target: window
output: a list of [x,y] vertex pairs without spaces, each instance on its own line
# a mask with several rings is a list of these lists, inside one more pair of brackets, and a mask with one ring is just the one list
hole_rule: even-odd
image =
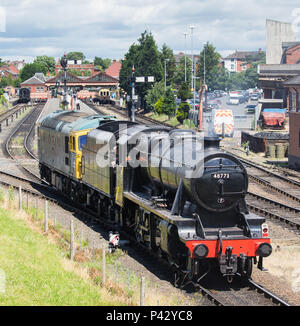
[[69,138],[67,137],[65,137],[65,152],[66,154],[69,153]]
[[87,143],[87,135],[82,135],[84,136],[80,136],[79,139],[79,150],[82,150],[82,145],[86,145]]

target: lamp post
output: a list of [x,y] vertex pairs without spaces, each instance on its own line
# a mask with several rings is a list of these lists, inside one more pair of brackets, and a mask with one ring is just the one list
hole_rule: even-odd
[[206,84],[206,41],[204,44],[204,84]]
[[164,59],[164,90],[166,93],[166,62],[170,60],[168,59]]
[[191,30],[191,49],[192,61],[191,76],[191,88],[194,89],[193,85],[194,81],[193,79],[194,71],[194,62],[193,47],[193,31],[195,28],[195,26],[194,25],[190,25],[189,27]]
[[[207,45],[206,41],[203,45],[204,45],[204,78],[203,82],[204,80],[204,85],[206,85],[206,43]],[[207,93],[206,89],[204,89],[205,93],[205,102],[204,106],[206,109],[207,101]]]
[[184,51],[185,63],[185,83],[187,80],[187,76],[186,71],[187,67],[186,62],[186,38],[188,34],[187,32],[184,33],[185,39],[185,47]]

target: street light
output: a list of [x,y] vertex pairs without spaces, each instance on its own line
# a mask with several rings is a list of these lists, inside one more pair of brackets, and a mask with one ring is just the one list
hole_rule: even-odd
[[170,60],[171,59],[164,59],[164,78],[165,76],[164,81],[164,89],[166,92],[166,62]]
[[193,31],[195,28],[195,26],[194,25],[190,25],[189,27],[191,30],[191,48],[192,62],[191,77],[191,86],[192,90],[194,88],[193,86],[193,82],[194,66],[194,62],[193,47]]
[[187,66],[186,68],[186,38],[188,34],[186,31],[185,33],[183,33],[185,37],[185,48],[184,52],[185,62],[185,83],[187,81],[186,70]]
[[206,41],[204,44],[203,42],[204,50],[204,84],[206,84],[206,57],[205,59],[206,53],[206,43],[207,45]]
[[[205,42],[204,44],[203,42],[204,50],[204,78],[203,82],[204,80],[204,85],[206,85],[206,46],[207,42]],[[204,107],[206,108],[207,102],[207,93],[206,89],[204,89],[205,93],[205,103]]]

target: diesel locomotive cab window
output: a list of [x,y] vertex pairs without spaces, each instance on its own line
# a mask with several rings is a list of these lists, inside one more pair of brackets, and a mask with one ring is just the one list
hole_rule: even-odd
[[80,136],[79,139],[79,150],[82,150],[82,145],[86,145],[87,143],[87,135],[82,135],[84,136]]
[[67,137],[65,137],[65,152],[66,154],[69,153],[69,138]]

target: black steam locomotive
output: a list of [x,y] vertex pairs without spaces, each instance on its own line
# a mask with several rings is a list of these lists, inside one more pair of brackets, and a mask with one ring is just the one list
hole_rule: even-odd
[[[251,274],[253,261],[255,264],[259,256],[258,267],[262,269],[262,258],[270,255],[272,250],[265,219],[248,212],[245,200],[248,184],[248,176],[244,167],[238,159],[219,149],[219,138],[205,138],[204,143],[197,140],[197,136],[192,131],[172,130],[168,128],[148,126],[126,121],[115,120],[102,123],[98,128],[87,132],[85,140],[80,149],[80,159],[76,163],[69,162],[70,166],[76,166],[76,170],[81,172],[75,177],[61,172],[62,170],[40,161],[41,174],[48,181],[65,193],[69,193],[73,200],[83,203],[111,222],[112,228],[121,228],[136,238],[138,242],[165,259],[178,270],[183,271],[184,278],[198,280],[215,267],[230,281],[236,273],[248,278]],[[72,141],[76,145],[75,135],[71,133]],[[40,130],[44,129],[42,121]]]

